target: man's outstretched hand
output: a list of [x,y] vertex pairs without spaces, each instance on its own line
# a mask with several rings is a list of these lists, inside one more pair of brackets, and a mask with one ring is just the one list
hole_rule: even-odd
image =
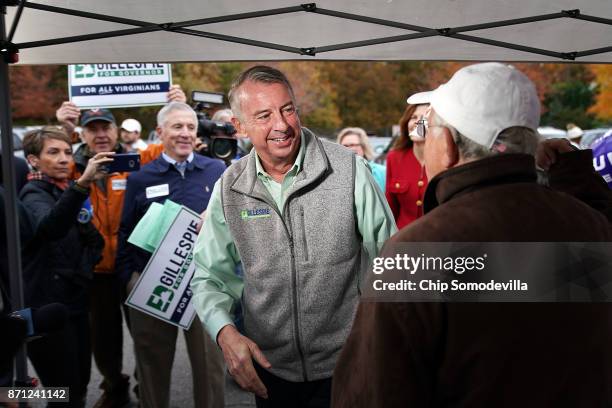
[[261,398],[267,399],[268,396],[266,387],[258,376],[253,365],[253,358],[261,366],[267,369],[272,366],[254,342],[245,336],[241,335],[233,325],[227,325],[222,328],[217,337],[218,344],[222,349],[225,361],[229,372],[239,385],[244,389],[255,394]]

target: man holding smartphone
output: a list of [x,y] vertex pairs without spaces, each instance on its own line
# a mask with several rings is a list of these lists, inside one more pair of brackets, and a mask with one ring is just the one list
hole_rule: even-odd
[[[129,402],[129,376],[122,373],[123,334],[121,308],[123,298],[122,287],[115,271],[115,260],[117,245],[117,237],[128,172],[115,172],[92,184],[90,195],[92,222],[104,238],[105,242],[102,260],[95,267],[91,290],[90,314],[92,350],[96,364],[104,379],[100,386],[105,392],[94,406],[98,408],[122,406]],[[82,136],[84,143],[74,152],[75,169],[76,173],[82,173],[91,157],[100,152],[114,151],[119,154],[126,152],[118,140],[118,130],[114,116],[109,109],[93,109],[82,112],[79,125],[83,127]]]

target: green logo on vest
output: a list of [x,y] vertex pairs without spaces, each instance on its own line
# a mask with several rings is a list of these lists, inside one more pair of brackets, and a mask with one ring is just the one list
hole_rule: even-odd
[[268,208],[258,208],[260,209],[254,208],[256,209],[247,209],[241,210],[240,215],[243,220],[252,219],[262,218],[266,218],[270,217],[272,211]]
[[174,296],[174,294],[172,290],[164,286],[158,285],[154,290],[147,302],[147,306],[149,306],[164,313],[166,312]]

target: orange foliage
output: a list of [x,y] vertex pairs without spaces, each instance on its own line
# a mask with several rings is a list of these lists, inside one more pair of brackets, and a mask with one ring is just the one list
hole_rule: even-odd
[[602,64],[600,65],[591,65],[589,67],[595,76],[595,80],[598,84],[599,88],[599,92],[596,98],[596,102],[589,110],[589,112],[594,113],[599,118],[605,120],[612,120],[612,65],[606,65]]

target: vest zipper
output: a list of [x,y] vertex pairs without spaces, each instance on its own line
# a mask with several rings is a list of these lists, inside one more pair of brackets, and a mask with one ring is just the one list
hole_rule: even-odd
[[261,197],[253,197],[269,205],[277,214],[281,220],[289,241],[291,260],[291,279],[293,299],[292,305],[293,307],[293,323],[295,335],[296,346],[300,359],[304,381],[309,381],[307,372],[306,365],[299,327],[298,319],[297,290],[297,276],[295,258],[295,253],[293,235],[293,228],[291,228],[291,233],[287,225],[283,214],[287,215],[287,220],[291,223],[288,204],[291,197],[295,192],[286,198],[282,214],[275,204],[270,203],[265,199]]
[[306,262],[309,261],[309,257],[308,246],[306,237],[305,220],[305,215],[304,208],[300,206],[300,215],[301,229],[304,248],[304,259]]
[[[295,252],[293,235],[289,235],[289,241],[291,256],[291,276],[293,300],[293,322],[296,339],[296,345],[301,362],[304,381],[309,381],[308,378],[304,354],[302,346],[301,336],[299,328],[298,313],[299,312],[297,299],[298,295],[297,290],[297,274],[295,262]],[[283,214],[287,214],[287,219],[291,224],[291,221],[288,204],[288,199],[285,203]],[[284,225],[285,223],[284,217],[281,216]],[[293,226],[291,230],[293,234]]]

